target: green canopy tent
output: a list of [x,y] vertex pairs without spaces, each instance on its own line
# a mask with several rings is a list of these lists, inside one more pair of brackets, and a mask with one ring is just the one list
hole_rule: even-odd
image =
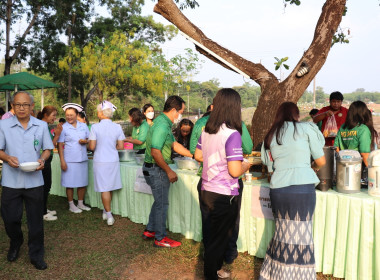
[[44,105],[44,99],[43,88],[56,88],[60,86],[56,84],[47,80],[42,79],[27,72],[18,73],[7,75],[0,78],[0,91],[6,91],[6,111],[8,111],[8,102],[9,96],[7,92],[10,91],[29,90],[42,89],[41,96],[41,105],[42,109]]

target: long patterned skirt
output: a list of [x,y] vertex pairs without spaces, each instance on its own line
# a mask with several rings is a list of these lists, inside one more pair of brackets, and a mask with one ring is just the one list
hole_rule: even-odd
[[303,280],[316,279],[314,251],[312,232],[312,222],[316,199],[315,188],[314,184],[309,184],[305,185],[294,185],[282,188],[270,190],[270,196],[272,208],[275,220],[275,233],[268,247],[266,254],[260,273],[260,280]]

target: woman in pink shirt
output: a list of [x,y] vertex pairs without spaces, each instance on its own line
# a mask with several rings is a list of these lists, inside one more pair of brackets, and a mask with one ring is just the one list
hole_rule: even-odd
[[238,209],[237,197],[239,193],[238,177],[243,174],[249,169],[250,165],[243,161],[242,143],[241,136],[242,131],[241,108],[241,99],[239,94],[233,89],[226,88],[218,91],[213,101],[214,108],[204,130],[200,136],[194,156],[196,160],[203,162],[202,181],[202,185],[200,197],[200,207],[202,215],[202,227],[208,234],[207,239],[203,241],[205,250],[204,257],[204,274],[207,279],[229,278],[230,273],[222,270],[223,260],[229,239],[236,221]]

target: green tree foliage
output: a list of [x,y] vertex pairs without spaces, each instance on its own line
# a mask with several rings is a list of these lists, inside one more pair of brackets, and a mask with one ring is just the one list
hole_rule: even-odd
[[114,33],[117,30],[124,32],[127,37],[131,40],[139,40],[148,43],[158,42],[162,43],[173,38],[177,34],[177,30],[173,25],[166,26],[160,23],[155,22],[152,16],[142,16],[141,13],[142,6],[144,5],[145,0],[102,0],[99,2],[107,7],[112,17],[97,17],[93,23],[89,30],[90,35],[90,39],[98,38],[102,39],[107,37]]
[[101,97],[118,97],[122,104],[126,104],[128,96],[133,95],[138,92],[146,92],[152,95],[162,95],[163,90],[162,83],[165,74],[157,66],[153,65],[152,53],[149,48],[137,42],[129,42],[124,33],[117,31],[109,38],[104,43],[100,40],[88,43],[84,48],[80,48],[73,43],[72,50],[72,58],[68,55],[58,62],[61,70],[68,70],[71,58],[72,69],[73,73],[81,75],[85,78],[84,82],[89,84],[88,92],[85,98],[89,100],[88,96],[99,90]]
[[[153,46],[155,42],[162,42],[175,36],[177,31],[172,25],[166,26],[160,23],[156,23],[151,16],[141,16],[141,8],[144,3],[142,0],[129,0],[125,1],[113,0],[101,0],[97,1],[91,0],[56,0],[57,7],[51,10],[44,22],[44,28],[35,37],[31,45],[30,59],[29,61],[30,69],[42,74],[50,73],[56,83],[63,85],[59,91],[58,97],[63,101],[67,101],[69,68],[66,69],[58,67],[58,61],[72,52],[69,46],[73,44],[78,48],[82,48],[92,42],[97,45],[101,42],[108,40],[116,31],[121,32],[126,36],[129,42],[134,42],[136,48],[140,46],[146,48],[145,44],[149,44]],[[83,74],[75,70],[71,75],[72,83],[72,94],[73,98],[80,97],[83,102],[87,103],[86,92],[91,85]],[[95,17],[94,6],[99,3],[104,5],[110,13],[110,17]],[[67,38],[66,42],[62,42],[62,38]]]
[[348,93],[344,94],[344,100],[347,101],[352,102],[358,100],[360,100],[367,103],[369,102],[373,102],[379,104],[380,104],[380,92],[368,92],[364,90],[366,89],[360,88],[355,91],[356,92]]
[[[20,0],[8,1],[2,0],[0,6],[0,20],[2,29],[0,33],[0,43],[5,44],[5,56],[4,58],[5,62],[4,75],[10,74],[10,69],[13,62],[22,59],[27,55],[28,51],[27,45],[38,30],[42,28],[45,15],[54,5],[54,1],[46,0],[32,0],[26,1]],[[15,26],[19,20],[26,20],[27,26],[20,34],[16,33]]]
[[186,94],[190,89],[186,83],[191,81],[192,77],[197,74],[202,61],[199,60],[197,53],[193,52],[191,49],[187,48],[184,55],[177,55],[169,59],[168,59],[160,52],[155,52],[153,58],[154,64],[159,66],[161,70],[164,74],[164,91],[169,95],[176,94],[180,95],[182,94]]
[[258,101],[261,91],[260,87],[251,85],[250,83],[246,82],[241,86],[237,87],[233,87],[240,95],[241,96],[242,106],[244,108],[252,107],[256,107],[258,102]]
[[[316,88],[316,93],[315,102],[319,104],[322,104],[328,102],[329,98],[329,94],[325,93],[323,89],[324,88],[319,86],[317,87]],[[313,103],[313,92],[309,91],[305,91],[304,93],[298,101],[298,102],[303,103]]]

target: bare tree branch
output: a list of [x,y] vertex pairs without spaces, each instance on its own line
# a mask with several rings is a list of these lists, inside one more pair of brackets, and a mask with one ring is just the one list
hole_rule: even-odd
[[[316,26],[313,39],[309,47],[305,52],[286,80],[283,81],[284,89],[286,92],[287,99],[297,102],[316,75],[321,69],[326,61],[327,57],[332,45],[332,40],[335,33],[338,28],[342,18],[347,0],[327,0],[323,6],[322,11]],[[301,78],[297,78],[296,74],[303,62],[306,62],[309,67],[309,73]],[[295,85],[299,88],[299,92],[294,93]]]
[[[222,47],[217,43],[206,37],[204,33],[185,17],[172,0],[159,0],[154,9],[155,12],[160,14],[176,26],[181,31],[213,52],[235,67],[247,74],[261,87],[261,94],[257,108],[252,119],[252,131],[254,142],[256,147],[261,142],[272,123],[278,107],[285,101],[290,101],[297,102],[307,88],[311,81],[324,65],[331,47],[333,37],[341,21],[345,8],[346,0],[326,0],[314,32],[314,37],[310,45],[287,78],[283,82],[278,82],[277,78],[261,64],[256,64],[246,60],[229,50]],[[309,73],[299,78],[295,76],[302,63],[306,63],[309,67]],[[227,66],[205,50],[197,48],[197,50],[215,62],[220,64],[225,67]]]
[[21,37],[19,44],[16,49],[14,53],[11,58],[12,60],[12,61],[17,58],[21,50],[23,42],[33,26],[36,20],[41,9],[41,5],[38,5],[31,21],[30,22],[28,26]]
[[[235,53],[221,46],[217,43],[208,38],[205,34],[188,19],[185,17],[172,0],[159,0],[154,9],[155,12],[161,15],[176,26],[180,30],[196,41],[208,48],[231,64],[250,76],[251,80],[252,79],[260,85],[263,86],[270,80],[272,82],[278,82],[276,77],[261,64],[256,64],[241,57]],[[197,50],[215,62],[229,69],[229,67],[206,52],[197,48]]]

